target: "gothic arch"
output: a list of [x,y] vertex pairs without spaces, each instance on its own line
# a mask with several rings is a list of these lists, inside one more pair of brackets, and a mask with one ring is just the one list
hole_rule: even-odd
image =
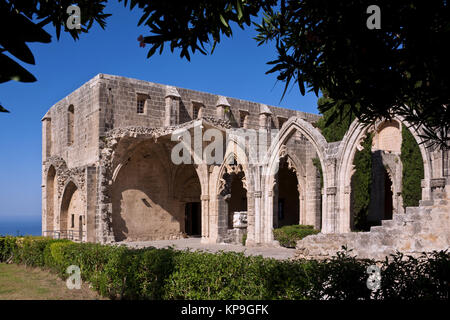
[[[70,235],[69,231],[72,227],[69,227],[69,219],[72,214],[76,215],[76,219],[74,219],[74,222],[78,222],[78,217],[82,217],[83,221],[86,219],[85,206],[82,205],[85,203],[84,198],[79,187],[75,181],[70,179],[65,183],[61,200],[60,207],[59,226],[60,236],[64,238],[69,238],[74,234]],[[81,226],[85,232],[84,226]]]
[[53,231],[54,229],[55,211],[56,195],[55,191],[57,186],[56,174],[56,170],[54,166],[50,165],[47,171],[46,176],[46,182],[45,186],[46,196],[45,200],[46,202],[46,208],[45,231]]
[[327,212],[329,204],[326,200],[328,195],[327,192],[329,186],[334,186],[334,163],[331,158],[327,157],[328,143],[318,129],[314,128],[312,124],[300,118],[295,117],[291,117],[283,126],[274,139],[264,160],[263,179],[265,187],[264,196],[266,200],[264,208],[262,211],[262,217],[256,217],[256,234],[259,238],[256,242],[269,242],[273,241],[273,235],[272,231],[273,227],[273,202],[272,191],[275,179],[275,175],[278,169],[280,155],[283,151],[283,147],[292,135],[298,131],[312,144],[319,158],[323,171],[324,191],[322,206],[322,231],[326,232],[334,228],[330,225],[331,215],[335,209],[331,205]]
[[[230,139],[228,142],[223,162],[213,175],[213,181],[212,189],[216,195],[213,203],[214,209],[213,211],[217,212],[217,230],[211,230],[210,235],[220,242],[227,236],[228,229],[232,227],[230,224],[230,214],[229,210],[231,210],[229,201],[234,202],[236,198],[232,198],[231,188],[235,187],[235,183],[242,184],[242,188],[240,192],[245,192],[246,196],[246,209],[248,218],[253,216],[253,200],[252,193],[253,187],[250,179],[250,175],[248,163],[248,159],[242,146],[235,139]],[[253,236],[250,224],[247,230],[249,237]],[[234,194],[235,197],[238,195]]]
[[[337,166],[337,175],[338,189],[340,194],[338,206],[339,210],[338,215],[338,226],[337,231],[342,233],[350,231],[350,223],[351,219],[350,214],[351,188],[350,184],[353,173],[353,162],[355,155],[357,149],[361,151],[361,144],[369,131],[374,126],[361,124],[356,118],[348,130],[340,144],[337,157],[338,161]],[[429,181],[432,177],[432,170],[431,155],[420,135],[424,132],[419,128],[417,129],[413,127],[401,117],[394,117],[392,119],[404,124],[409,129],[419,146],[422,157],[424,168],[424,180]],[[430,199],[430,192],[429,188],[422,188],[422,199],[426,200]],[[376,127],[383,124],[384,119],[375,125]]]
[[[306,209],[305,193],[306,191],[306,174],[305,167],[295,154],[293,154],[284,144],[280,151],[280,163],[285,160],[286,169],[287,169],[295,174],[297,180],[297,184],[299,213],[299,218],[298,220],[299,224],[304,224]],[[275,187],[279,188],[281,184],[279,179],[273,179],[273,184],[272,188],[273,194],[273,198],[275,195]],[[274,206],[274,210],[280,210]],[[276,216],[274,214],[272,217]]]

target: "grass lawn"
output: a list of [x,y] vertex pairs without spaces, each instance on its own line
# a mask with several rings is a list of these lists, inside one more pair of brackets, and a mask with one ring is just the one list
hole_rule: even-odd
[[104,299],[93,290],[88,287],[88,284],[83,283],[81,289],[68,290],[66,283],[55,275],[39,269],[26,267],[21,265],[0,263],[0,300],[89,300],[99,300]]

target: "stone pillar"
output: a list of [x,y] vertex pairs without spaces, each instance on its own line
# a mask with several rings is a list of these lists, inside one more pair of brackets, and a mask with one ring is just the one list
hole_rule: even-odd
[[[325,168],[323,168],[323,174],[326,175],[326,179],[324,176],[324,192],[322,196],[322,233],[329,233],[348,232],[346,226],[350,223],[346,223],[346,221],[341,221],[341,218],[345,220],[345,217],[339,217],[337,213],[337,207],[336,203],[337,193],[337,189],[335,176],[336,170],[336,158],[328,158],[325,162]],[[343,190],[340,190],[341,194]]]
[[45,166],[44,164],[47,158],[51,156],[51,119],[47,113],[42,119],[42,177],[42,181],[41,185],[42,191],[41,196],[42,194],[42,225],[41,223],[42,229],[42,235],[44,235],[43,232],[47,230],[47,193],[46,191],[47,177],[45,173]]
[[86,168],[86,175],[85,179],[86,183],[86,216],[83,220],[86,226],[83,226],[84,233],[84,240],[90,242],[95,242],[95,221],[97,205],[98,200],[97,189],[97,168],[94,166],[90,166]]
[[180,103],[181,97],[175,87],[167,86],[166,85],[165,108],[165,115],[164,126],[173,126],[179,124],[179,113]]
[[97,176],[98,203],[98,207],[96,208],[95,221],[95,242],[100,243],[111,243],[115,241],[113,232],[112,227],[112,209],[111,188],[112,182],[109,177],[106,173],[106,169],[101,165],[99,168]]
[[201,222],[202,220],[201,241],[203,243],[208,243],[210,236],[210,231],[209,210],[209,205],[210,199],[209,195],[205,194],[207,195],[201,195],[200,200],[201,198]]
[[262,198],[262,191],[257,191],[253,192],[247,192],[247,217],[248,221],[247,230],[247,242],[249,245],[262,242],[262,232],[263,230],[262,225],[264,216],[262,214],[262,209],[263,207],[261,202]]
[[269,130],[271,127],[271,117],[272,113],[268,107],[268,106],[264,104],[260,104],[259,124],[260,129],[265,129]]
[[217,101],[216,104],[216,115],[218,119],[220,119],[224,120],[225,118],[225,111],[226,107],[228,109],[231,107],[229,103],[225,97],[221,96],[219,96]]
[[227,234],[228,226],[228,208],[227,197],[232,195],[223,196],[221,195],[217,195],[217,212],[215,217],[214,217],[217,233],[216,242],[220,242],[223,241]]
[[334,233],[338,232],[337,227],[338,221],[334,210],[336,198],[336,186],[326,188],[324,196],[324,202],[326,205],[325,210],[323,210],[325,217],[324,222],[322,228],[322,233]]
[[45,162],[47,158],[51,156],[52,141],[51,122],[51,118],[47,115],[43,117],[42,122],[42,158],[43,162]]
[[47,181],[47,176],[43,173],[45,173],[45,167],[43,164],[42,169],[42,182],[41,186],[42,192],[41,191],[42,201],[42,205],[41,230],[41,234],[42,236],[46,236],[46,234],[44,234],[44,231],[48,230],[47,225],[47,185],[46,187]]

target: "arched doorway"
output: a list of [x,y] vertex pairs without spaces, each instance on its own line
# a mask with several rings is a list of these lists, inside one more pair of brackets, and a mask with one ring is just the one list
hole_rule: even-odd
[[[411,169],[405,170],[409,165],[410,161],[414,161],[414,167],[419,163],[422,169],[422,176],[416,175],[413,193],[427,196],[420,186],[420,180],[431,176],[430,155],[425,146],[420,144],[420,136],[418,132],[407,128],[406,124],[402,124],[401,119],[379,121],[373,125],[365,127],[357,122],[353,123],[341,144],[344,146],[339,170],[341,190],[346,192],[341,199],[341,221],[345,222],[349,221],[350,230],[359,231],[369,231],[371,226],[381,225],[382,221],[392,219],[395,214],[404,212],[404,189],[405,174],[410,174]],[[404,153],[407,145],[415,147],[414,158],[408,152]],[[360,220],[357,216],[361,210],[363,213]],[[366,161],[366,165],[360,165]],[[358,220],[364,222],[359,224]]]
[[172,163],[170,156],[170,144],[151,140],[145,140],[133,147],[119,167],[114,179],[112,189],[112,221],[113,233],[116,241],[139,241],[173,239],[183,238],[187,235],[201,235],[201,220],[200,201],[201,187],[194,165],[176,165]]
[[80,233],[80,228],[82,229],[83,225],[79,223],[82,221],[82,216],[84,216],[84,210],[83,201],[81,197],[81,193],[74,183],[71,180],[67,185],[64,192],[61,205],[60,220],[60,237],[78,241],[84,240],[79,237]]
[[218,202],[218,238],[219,242],[238,243],[242,243],[243,236],[247,233],[248,199],[247,195],[246,176],[242,165],[237,160],[235,154],[230,154],[225,160],[219,176]]
[[297,177],[294,171],[288,167],[287,163],[285,161],[280,163],[280,167],[277,176],[277,186],[275,194],[278,198],[276,202],[277,204],[277,214],[274,218],[274,228],[281,227],[288,225],[296,225],[300,224],[300,197],[298,187],[298,182]]
[[247,192],[244,187],[242,179],[244,175],[243,171],[238,173],[234,173],[230,175],[231,183],[231,189],[230,187],[231,192],[230,197],[226,200],[228,204],[228,229],[233,229],[233,220],[235,212],[247,212]]
[[[299,224],[311,225],[325,233],[334,231],[334,224],[332,223],[333,203],[330,199],[334,197],[334,193],[321,192],[328,189],[329,178],[332,182],[333,166],[325,166],[327,142],[320,132],[308,122],[299,118],[291,118],[285,124],[273,141],[271,146],[267,153],[266,166],[262,174],[265,178],[264,185],[265,199],[261,222],[262,233],[257,242],[273,242],[273,228],[277,226],[278,208],[277,189],[278,171],[282,171],[282,159],[288,155],[288,159],[292,156],[297,160],[289,167],[296,171],[297,183],[295,187],[299,192],[298,209]],[[303,191],[297,187],[303,185],[307,192]],[[289,173],[292,181],[294,177]],[[293,194],[289,198],[294,199]],[[295,184],[291,181],[289,185]]]
[[44,232],[44,236],[50,235],[54,228],[54,216],[55,194],[55,183],[56,171],[54,166],[50,166],[47,174],[46,187],[45,192],[46,190],[46,226]]
[[180,226],[181,230],[188,236],[196,237],[200,237],[202,234],[201,204],[200,200],[201,192],[201,185],[196,170],[193,165],[182,164],[175,167],[174,180],[173,184],[174,186],[174,197],[184,208],[184,221],[181,221],[182,225]]

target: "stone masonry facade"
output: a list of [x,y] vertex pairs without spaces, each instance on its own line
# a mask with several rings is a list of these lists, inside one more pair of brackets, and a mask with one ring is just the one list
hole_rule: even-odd
[[[333,254],[343,245],[351,246],[361,256],[382,256],[397,249],[409,252],[449,248],[449,205],[450,185],[448,153],[420,144],[425,176],[422,182],[422,201],[420,207],[403,209],[401,194],[401,167],[400,156],[402,118],[380,122],[372,126],[364,126],[355,121],[341,142],[327,143],[315,124],[320,117],[313,114],[150,82],[103,74],[99,74],[50,108],[42,120],[42,230],[44,235],[100,243],[201,237],[202,243],[242,243],[245,238],[245,246],[266,245],[275,246],[272,229],[291,224],[310,224],[322,232],[298,242],[298,257],[325,257]],[[378,182],[379,198],[371,209],[373,219],[380,221],[380,225],[365,233],[351,232],[351,185],[354,156],[368,132],[375,132],[372,150],[377,156],[378,170],[387,172]],[[392,203],[391,217],[379,213],[384,211],[376,203]],[[417,141],[421,142],[419,129],[410,129]],[[208,152],[216,161],[204,161]],[[318,159],[322,174],[314,164]]]

